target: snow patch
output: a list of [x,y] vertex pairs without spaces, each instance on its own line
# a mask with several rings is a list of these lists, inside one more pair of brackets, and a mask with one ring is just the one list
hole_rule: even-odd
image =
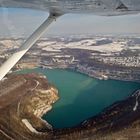
[[30,131],[34,133],[39,134],[39,132],[34,128],[33,127],[27,119],[22,119],[23,124],[25,124],[25,125]]
[[140,95],[140,90],[139,90],[136,92],[137,93],[132,96],[136,96],[136,102],[134,108],[133,106],[133,111],[136,111],[138,107],[139,104],[138,99]]

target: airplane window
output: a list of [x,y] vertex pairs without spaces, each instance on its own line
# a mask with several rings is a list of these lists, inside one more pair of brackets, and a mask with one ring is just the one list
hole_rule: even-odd
[[110,140],[125,139],[139,139],[140,122],[140,113],[140,55],[140,2],[131,0],[70,0],[29,0],[28,2],[24,0],[6,0],[0,2],[0,16],[1,20],[0,25],[0,140],[49,140],[53,139],[58,140],[72,140],[95,139],[99,140],[104,139]]

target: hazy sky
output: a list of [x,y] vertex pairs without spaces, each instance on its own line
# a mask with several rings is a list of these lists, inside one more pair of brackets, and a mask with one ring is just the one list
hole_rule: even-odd
[[[111,34],[125,33],[123,34],[130,33],[139,33],[140,35],[140,14],[134,15],[121,16],[107,17],[91,15],[75,14],[68,14],[61,17],[49,27],[47,34],[55,35],[76,34]],[[30,34],[48,17],[48,13],[44,12],[37,11],[24,9],[11,9],[1,8],[0,11],[0,20],[1,18],[0,27],[0,36],[21,36],[26,35],[26,36]]]

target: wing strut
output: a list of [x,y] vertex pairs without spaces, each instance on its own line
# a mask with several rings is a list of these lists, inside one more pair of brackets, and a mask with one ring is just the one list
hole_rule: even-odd
[[34,44],[46,31],[48,27],[52,22],[56,20],[56,18],[60,16],[60,14],[55,13],[51,13],[45,22],[33,33],[15,53],[3,64],[2,65],[0,68],[0,80],[2,80],[2,79],[11,69],[22,57]]

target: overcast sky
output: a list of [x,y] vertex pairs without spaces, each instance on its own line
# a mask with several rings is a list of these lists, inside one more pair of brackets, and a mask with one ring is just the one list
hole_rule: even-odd
[[[61,17],[49,27],[47,34],[51,35],[55,35],[82,34],[122,34],[136,33],[140,34],[140,14],[134,15],[121,16],[107,17],[91,15],[75,14],[68,14]],[[0,35],[1,37],[8,36],[8,37],[15,36],[27,36],[33,32],[48,16],[48,13],[44,12],[37,11],[24,9],[11,9],[1,8],[0,11],[0,20],[1,18],[0,27]]]

